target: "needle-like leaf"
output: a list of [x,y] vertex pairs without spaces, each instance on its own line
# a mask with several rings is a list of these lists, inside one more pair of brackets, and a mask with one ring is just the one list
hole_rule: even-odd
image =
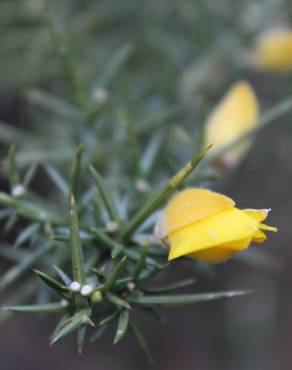
[[206,302],[219,299],[229,298],[236,297],[251,293],[251,291],[242,291],[232,291],[209,293],[197,293],[193,294],[173,295],[163,295],[159,296],[155,295],[147,295],[135,297],[129,297],[129,302],[142,306],[150,306],[154,305],[161,306],[174,306],[192,304],[202,302]]
[[15,145],[11,145],[9,149],[8,156],[8,174],[10,185],[11,190],[16,186],[20,184],[20,178],[16,164],[15,157]]
[[118,324],[114,340],[113,344],[117,344],[124,336],[127,330],[129,322],[129,310],[122,310],[119,315],[118,320]]
[[185,279],[187,280],[180,281],[176,283],[171,284],[164,286],[154,288],[150,288],[143,290],[148,294],[163,294],[174,290],[183,288],[188,287],[193,285],[196,281],[195,279]]
[[94,168],[93,166],[89,166],[90,172],[95,182],[96,186],[99,191],[103,201],[106,209],[111,220],[119,224],[120,220],[119,214],[117,209],[115,205],[101,176]]
[[149,347],[141,331],[137,325],[133,320],[130,320],[129,325],[131,331],[139,346],[147,358],[150,363],[153,363],[153,360],[151,352]]
[[70,288],[60,283],[56,280],[44,273],[38,270],[33,269],[34,273],[48,286],[54,290],[58,293],[61,294],[70,292]]
[[112,272],[109,275],[102,289],[102,293],[105,294],[110,290],[112,286],[115,282],[119,276],[119,275],[125,264],[127,260],[127,257],[125,256],[121,258],[121,259],[114,268]]
[[82,325],[87,323],[89,319],[89,313],[88,309],[82,309],[74,314],[73,316],[68,319],[67,323],[63,326],[61,328],[54,336],[51,341],[51,345],[55,343],[65,336],[66,336],[72,332],[77,329]]
[[32,223],[22,230],[22,232],[18,234],[15,243],[16,246],[19,246],[24,243],[28,240],[33,238],[40,228],[40,224],[38,223]]
[[77,210],[73,194],[71,194],[70,201],[71,201],[70,218],[70,237],[71,257],[72,263],[73,279],[79,283],[83,284],[85,279],[84,268],[83,254],[80,237],[79,230]]
[[10,306],[4,307],[1,309],[15,312],[30,313],[41,313],[39,314],[46,313],[50,313],[63,312],[66,308],[63,303],[52,303],[36,305],[26,305]]
[[82,153],[84,149],[84,145],[81,143],[78,147],[74,158],[72,162],[71,169],[70,177],[71,189],[71,193],[75,198],[76,199],[78,194],[78,190],[80,179],[80,173],[81,159]]
[[108,292],[106,296],[106,299],[113,304],[119,307],[122,307],[127,309],[131,309],[131,307],[128,302],[121,298]]

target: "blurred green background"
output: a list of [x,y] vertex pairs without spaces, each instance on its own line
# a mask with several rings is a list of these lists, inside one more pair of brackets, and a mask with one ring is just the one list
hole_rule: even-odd
[[[132,171],[127,155],[117,150],[116,155],[124,156],[125,168],[119,169],[117,165],[100,162],[99,156],[108,159],[108,141],[115,129],[117,111],[122,110],[129,116],[132,124],[141,127],[141,141],[146,140],[159,128],[165,137],[156,177],[164,178],[165,171],[188,159],[202,139],[202,126],[207,115],[232,82],[242,78],[249,80],[259,96],[262,111],[271,107],[291,94],[292,74],[273,74],[253,70],[247,62],[254,38],[263,30],[292,23],[292,3],[288,0],[241,1],[229,0],[122,0],[62,0],[50,2],[53,19],[65,40],[88,98],[97,103],[108,97],[109,104],[101,105],[99,124],[105,125],[104,136],[92,141],[87,137],[92,156],[101,167],[108,165],[107,171],[116,178]],[[266,244],[255,248],[258,253],[252,258],[233,259],[227,263],[216,266],[211,274],[196,274],[198,290],[253,289],[253,294],[232,300],[164,310],[167,321],[164,325],[138,313],[138,320],[152,348],[155,362],[151,368],[131,337],[112,348],[110,334],[98,342],[87,345],[82,356],[78,356],[73,337],[51,348],[47,345],[53,318],[17,315],[2,324],[0,340],[0,367],[7,370],[62,369],[149,369],[170,370],[182,367],[187,370],[290,370],[292,361],[292,296],[290,292],[292,283],[290,242],[292,238],[290,193],[292,176],[290,159],[292,154],[292,138],[291,113],[259,133],[247,157],[236,169],[227,172],[211,186],[235,198],[240,208],[272,208],[270,224],[278,226],[281,232],[271,236]],[[70,115],[62,115],[55,105],[53,110],[42,94],[51,94],[72,103],[76,98],[55,50],[47,26],[45,0],[0,0],[0,121],[6,122],[5,129],[0,126],[3,160],[9,143],[16,141],[25,164],[40,154],[65,167],[78,141],[70,131]],[[178,263],[171,267],[172,278],[194,275],[194,271]],[[53,198],[44,179],[41,175],[34,187]],[[5,168],[2,163],[1,187],[6,188]],[[35,136],[24,137],[21,132],[33,132]],[[1,270],[5,271],[8,262],[1,261]],[[8,288],[17,294],[17,284]],[[262,247],[267,253],[260,256]]]

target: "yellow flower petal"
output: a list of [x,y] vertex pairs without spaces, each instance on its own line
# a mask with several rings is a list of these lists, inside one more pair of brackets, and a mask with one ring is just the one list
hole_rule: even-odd
[[292,69],[292,30],[286,29],[281,30],[271,30],[264,33],[257,39],[254,52],[254,56],[256,64],[259,68],[266,70],[282,72],[291,71]]
[[170,200],[159,223],[159,234],[161,238],[165,238],[169,234],[175,230],[191,224],[195,222],[218,213],[224,210],[232,207],[235,203],[231,198],[206,189],[196,188],[189,188],[178,193]]
[[223,262],[232,257],[236,253],[247,248],[251,242],[251,238],[249,236],[248,238],[236,241],[231,243],[227,243],[214,247],[191,254],[190,256],[195,259],[210,263],[216,263]]
[[263,231],[259,230],[257,231],[253,234],[252,241],[258,243],[263,243],[267,238],[266,234]]
[[182,256],[187,256],[197,259],[213,263],[224,261],[236,253],[245,249],[249,246],[251,242],[261,243],[266,239],[265,230],[277,232],[277,228],[266,225],[260,222],[266,219],[269,212],[269,209],[249,209],[241,210],[235,207],[232,199],[206,189],[201,189],[191,188],[180,192],[171,199],[156,226],[156,234],[170,245],[169,260]]
[[[254,91],[250,84],[245,81],[240,81],[233,86],[211,114],[206,124],[205,146],[214,143],[214,149],[217,150],[227,145],[252,128],[256,122],[259,115],[259,107],[258,100]],[[249,148],[251,141],[247,140],[228,152],[224,156],[223,161],[237,163]]]
[[191,258],[210,263],[217,263],[224,262],[233,256],[236,252],[237,251],[233,250],[222,248],[213,247],[206,250],[200,251],[189,255]]
[[276,232],[279,230],[275,227],[270,226],[263,224],[261,222],[259,226],[261,230],[266,230],[274,232]]
[[260,222],[265,220],[267,217],[270,211],[270,209],[259,209],[261,210],[253,209],[244,209],[243,212],[249,216]]
[[237,241],[251,239],[253,234],[258,230],[258,221],[250,217],[240,210],[234,207],[232,207],[212,216],[177,230],[167,236],[171,246],[170,249],[169,260],[185,255],[191,254],[214,247],[219,246],[226,248],[226,245],[236,248],[241,248],[241,244],[237,244]]

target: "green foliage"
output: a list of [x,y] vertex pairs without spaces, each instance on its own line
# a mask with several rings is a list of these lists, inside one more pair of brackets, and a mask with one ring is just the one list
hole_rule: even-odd
[[[164,2],[153,0],[142,3],[134,0],[114,1],[51,1],[49,10],[45,5],[46,1],[0,1],[0,26],[4,41],[0,48],[1,85],[20,89],[28,111],[30,131],[0,121],[0,141],[8,151],[7,158],[0,163],[2,172],[8,180],[10,193],[0,191],[0,218],[4,230],[13,234],[13,241],[0,246],[0,255],[13,263],[0,279],[0,290],[7,289],[21,278],[19,290],[13,297],[8,297],[1,315],[8,312],[57,313],[62,316],[51,338],[52,345],[72,332],[77,332],[78,351],[82,351],[88,326],[95,326],[91,341],[100,338],[114,321],[116,326],[114,345],[130,331],[145,354],[151,361],[151,354],[143,334],[132,317],[132,312],[139,308],[149,313],[162,306],[176,306],[239,296],[249,292],[235,291],[207,293],[168,293],[192,287],[194,278],[155,287],[151,283],[158,274],[167,270],[166,252],[153,237],[153,227],[159,211],[174,191],[184,186],[186,181],[199,185],[216,179],[212,164],[221,154],[268,124],[292,111],[291,98],[277,104],[262,115],[256,128],[219,152],[201,148],[202,128],[201,121],[212,106],[222,86],[237,73],[236,62],[246,41],[257,30],[244,28],[244,19],[233,16],[239,23],[227,42],[221,22],[214,22],[214,9],[203,1]],[[43,286],[45,303],[24,305],[28,298],[34,303],[40,282]],[[228,19],[234,12],[245,13],[246,2],[237,2],[238,10],[231,6],[222,17]],[[96,314],[98,305],[110,306],[106,312]],[[21,194],[15,194],[15,186],[22,186]],[[31,266],[38,266],[33,271],[37,277],[32,278]],[[194,272],[201,267],[194,264]]]

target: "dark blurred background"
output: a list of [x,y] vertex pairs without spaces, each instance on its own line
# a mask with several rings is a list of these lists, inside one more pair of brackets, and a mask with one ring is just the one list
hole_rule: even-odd
[[[212,186],[236,199],[239,208],[272,208],[269,224],[277,226],[280,230],[262,246],[256,246],[257,253],[264,249],[266,256],[257,263],[247,258],[235,259],[215,267],[211,274],[194,273],[192,269],[178,263],[171,267],[172,278],[196,275],[198,290],[253,289],[253,294],[234,299],[165,310],[166,323],[160,323],[142,314],[138,314],[138,320],[150,344],[155,360],[150,366],[130,336],[116,346],[112,346],[112,331],[99,341],[86,346],[82,357],[77,354],[74,336],[70,337],[52,347],[48,347],[48,338],[56,318],[27,315],[16,315],[2,323],[0,331],[0,369],[10,370],[93,369],[99,370],[148,369],[170,370],[181,368],[189,370],[290,370],[292,361],[292,301],[291,204],[292,115],[290,114],[259,133],[251,150],[236,169],[225,172],[223,178]],[[292,6],[288,1],[207,1],[113,1],[90,1],[60,1],[54,12],[68,34],[74,33],[69,39],[85,79],[90,79],[89,68],[99,69],[115,49],[128,42],[134,45],[134,54],[126,70],[114,83],[113,91],[118,96],[124,93],[130,106],[138,94],[147,97],[147,111],[165,101],[170,104],[184,99],[185,107],[185,120],[187,127],[191,127],[194,121],[203,119],[228,86],[239,78],[248,78],[259,96],[263,111],[291,94],[292,74],[280,75],[254,71],[244,65],[241,51],[250,47],[252,38],[260,31],[278,24],[289,25]],[[32,87],[68,94],[67,88],[62,85],[59,66],[49,45],[44,27],[40,24],[44,1],[0,0],[1,33],[0,58],[0,120],[30,130],[32,124],[25,92]],[[183,83],[185,74],[194,68],[201,68],[207,55],[211,64],[218,56],[219,64],[211,68],[211,74],[206,82],[197,82],[194,104],[189,105],[193,95]],[[215,49],[215,57],[208,56],[209,50],[226,40],[237,47],[227,47],[226,55],[232,51],[237,54],[222,62]],[[148,94],[156,95],[151,104]],[[2,261],[1,270],[5,270],[6,262]],[[139,116],[141,101],[135,114]],[[17,284],[9,288],[17,290]],[[204,74],[200,70],[198,79]],[[3,178],[2,187],[7,185]],[[235,69],[234,58],[238,63]]]

